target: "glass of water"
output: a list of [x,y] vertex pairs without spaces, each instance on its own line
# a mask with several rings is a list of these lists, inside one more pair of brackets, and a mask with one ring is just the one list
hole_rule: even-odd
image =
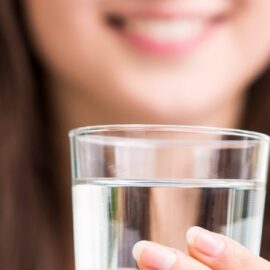
[[263,219],[269,146],[269,136],[257,133],[238,130],[185,126],[130,125],[96,126],[77,129],[70,132],[73,179],[72,185],[73,199],[74,235],[76,270],[108,270],[137,268],[131,253],[133,245],[140,240],[150,240],[182,250],[186,251],[185,233],[188,228],[195,225],[229,236],[248,248],[256,254],[259,254]]

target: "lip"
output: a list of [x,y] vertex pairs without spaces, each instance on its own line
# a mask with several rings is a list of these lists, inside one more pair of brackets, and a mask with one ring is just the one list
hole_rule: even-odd
[[120,36],[133,47],[149,54],[153,54],[163,56],[181,56],[189,52],[194,49],[210,35],[213,31],[215,27],[208,27],[195,37],[191,38],[177,39],[172,39],[165,41],[161,41],[157,39],[153,38],[149,38],[148,36],[144,35],[136,34],[123,31],[124,32],[119,32]]
[[[119,38],[133,48],[145,53],[166,56],[175,56],[185,54],[197,47],[206,39],[215,32],[214,30],[221,26],[226,20],[230,14],[231,6],[229,5],[221,5],[209,8],[199,9],[197,5],[191,5],[180,8],[178,8],[171,6],[157,6],[151,7],[147,6],[143,8],[138,7],[126,8],[123,5],[120,9],[115,8],[108,12],[109,16],[114,16],[119,18],[123,21],[118,23],[117,27],[112,27],[112,28]],[[168,25],[169,26],[171,22],[179,22],[183,21],[189,21],[200,20],[203,27],[197,32],[192,31],[186,35],[164,35],[168,38],[160,38],[152,34],[151,33],[151,29],[147,31],[143,31],[141,26],[139,31],[126,27],[131,21],[146,22],[145,25],[148,25],[147,21],[155,22],[163,22],[164,26]],[[156,29],[152,27],[153,32],[157,32]],[[226,4],[230,2],[227,0]],[[224,4],[223,0],[220,1]]]

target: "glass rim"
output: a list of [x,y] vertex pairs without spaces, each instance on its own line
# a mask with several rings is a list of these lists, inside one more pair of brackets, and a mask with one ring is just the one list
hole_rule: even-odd
[[[241,129],[226,128],[192,125],[178,125],[156,124],[115,124],[111,125],[96,125],[77,128],[70,130],[68,134],[70,138],[77,138],[89,135],[86,141],[98,144],[119,145],[127,146],[127,144],[134,146],[164,145],[168,146],[172,145],[201,144],[199,143],[208,144],[231,144],[235,146],[241,144],[246,144],[270,143],[270,137],[263,133]],[[187,132],[196,134],[206,134],[229,135],[239,137],[239,139],[212,139],[208,140],[198,139],[175,139],[161,138],[138,138],[126,136],[114,136],[103,134],[98,134],[98,132],[123,131],[137,131],[135,130],[177,132],[182,133]]]

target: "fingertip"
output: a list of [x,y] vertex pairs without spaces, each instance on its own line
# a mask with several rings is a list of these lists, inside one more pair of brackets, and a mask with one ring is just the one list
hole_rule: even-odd
[[176,262],[177,256],[177,254],[171,249],[167,247],[148,241],[138,241],[134,246],[132,252],[132,254],[137,263],[147,269],[164,270],[166,270],[171,269],[172,265]]
[[195,226],[190,228],[189,228],[186,233],[186,238],[188,245],[193,246],[194,248],[196,240],[196,237],[201,231],[203,229],[197,226]]
[[216,234],[213,233],[209,231],[199,227],[191,227],[187,232],[186,234],[186,238],[188,245],[195,249],[198,252],[208,256],[215,257],[222,255],[224,253],[226,245],[222,238]]
[[141,258],[142,254],[144,250],[148,245],[148,241],[143,240],[138,242],[133,246],[132,252],[133,258],[137,261],[139,261]]

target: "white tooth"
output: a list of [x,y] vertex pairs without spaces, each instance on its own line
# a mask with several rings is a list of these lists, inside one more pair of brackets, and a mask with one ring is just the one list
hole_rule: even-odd
[[205,24],[202,20],[190,19],[166,20],[160,20],[140,19],[132,19],[127,22],[126,28],[128,31],[137,33],[145,35],[162,40],[171,39],[178,39],[189,38],[198,35],[202,31],[205,26]]
[[178,31],[179,36],[186,37],[184,36],[188,37],[193,35],[197,33],[202,27],[202,23],[201,23],[198,21],[185,21],[181,23],[180,23],[178,27],[179,27],[178,29],[179,33]]

